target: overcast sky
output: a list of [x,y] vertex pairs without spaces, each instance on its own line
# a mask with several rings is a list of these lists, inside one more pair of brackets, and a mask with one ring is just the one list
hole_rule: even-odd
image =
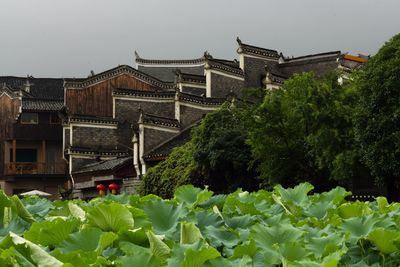
[[206,49],[215,57],[231,59],[236,58],[236,36],[240,36],[243,42],[280,51],[287,56],[297,56],[334,50],[353,53],[374,54],[385,41],[400,31],[400,0],[394,0],[195,0],[0,0],[0,76],[8,75],[44,77],[87,77],[91,69],[97,73],[122,64],[134,65],[134,51],[137,50],[141,57],[169,59],[176,58],[199,58]]

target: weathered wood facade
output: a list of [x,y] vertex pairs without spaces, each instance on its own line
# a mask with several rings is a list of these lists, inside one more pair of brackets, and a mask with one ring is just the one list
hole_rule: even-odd
[[36,79],[32,77],[23,78],[19,77],[0,77],[0,121],[0,187],[8,194],[16,194],[35,189],[46,191],[56,198],[58,197],[58,186],[62,186],[68,179],[66,163],[62,158],[62,125],[57,113],[63,108],[62,93],[62,79]]
[[21,102],[21,98],[16,96],[12,96],[12,94],[4,91],[0,94],[0,178],[4,172],[5,149],[5,145],[4,140],[9,140],[13,137],[14,124],[20,112]]

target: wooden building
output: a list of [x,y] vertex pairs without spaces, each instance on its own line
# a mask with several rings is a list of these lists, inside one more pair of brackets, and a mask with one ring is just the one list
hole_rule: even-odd
[[0,187],[8,194],[17,194],[27,191],[36,189],[50,193],[54,198],[58,198],[58,189],[63,187],[68,180],[67,163],[62,159],[62,124],[57,113],[63,109],[63,79],[46,79],[29,77],[25,78],[15,77],[0,77]]

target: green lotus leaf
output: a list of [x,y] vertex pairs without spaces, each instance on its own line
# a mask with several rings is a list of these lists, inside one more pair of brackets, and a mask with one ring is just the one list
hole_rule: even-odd
[[40,221],[46,218],[46,217],[54,208],[54,204],[49,200],[45,198],[42,198],[33,196],[31,197],[25,197],[21,200],[23,204],[26,209],[35,219],[35,220]]
[[223,226],[224,222],[220,216],[219,216],[215,213],[211,211],[205,210],[199,210],[195,212],[194,213],[194,219],[196,222],[196,224],[200,230],[203,230],[206,226],[210,226],[211,225],[217,227]]
[[284,261],[291,262],[297,261],[306,258],[310,253],[311,252],[307,252],[305,248],[301,244],[294,242],[288,242],[280,245],[279,246],[279,251]]
[[68,202],[68,208],[72,216],[78,219],[83,222],[86,218],[86,214],[84,210],[77,205],[71,202]]
[[30,257],[34,263],[38,266],[49,267],[55,267],[62,266],[63,263],[58,260],[49,254],[45,251],[39,246],[11,232],[10,233],[9,235],[14,245],[24,245],[25,248],[29,248],[30,252]]
[[213,194],[212,192],[207,190],[207,189],[202,190],[193,186],[194,185],[185,185],[177,188],[175,192],[175,198],[178,202],[179,203],[183,203],[191,207],[203,202],[210,198]]
[[368,234],[367,239],[371,241],[379,250],[381,253],[385,254],[389,254],[394,252],[399,251],[399,249],[395,244],[396,241],[397,243],[400,239],[400,233],[399,231],[389,230],[382,228],[377,228],[373,230]]
[[130,213],[128,208],[121,204],[117,203],[111,203],[109,204],[103,203],[94,207],[87,212],[87,216],[89,225],[98,227],[104,231],[110,231],[117,232],[124,229],[132,229],[134,225],[134,221],[131,213]]
[[373,217],[372,213],[371,215],[364,216],[360,217],[352,217],[348,219],[343,220],[343,222],[342,226],[344,231],[348,231],[351,235],[351,239],[355,239],[355,243],[356,243],[358,239],[366,237],[373,228],[379,219]]
[[160,267],[164,266],[161,260],[153,255],[141,251],[132,256],[133,255],[119,257],[116,262],[118,262],[116,266],[127,267],[137,266],[144,267]]
[[59,218],[50,221],[34,222],[29,230],[25,232],[24,237],[28,240],[33,242],[39,244],[46,246],[55,246],[60,243],[67,238],[70,234],[76,230],[79,224],[79,221],[75,219],[71,220],[66,220]]
[[232,248],[238,244],[239,242],[239,238],[238,234],[230,230],[225,227],[221,227],[217,228],[213,226],[209,226],[205,228],[204,233],[205,238],[206,238],[213,247],[218,247],[223,246],[228,248]]
[[163,258],[165,259],[170,253],[170,248],[162,241],[160,237],[156,236],[153,232],[150,231],[146,232],[150,245],[150,250],[152,253],[154,255],[158,257]]
[[337,211],[340,217],[344,218],[342,219],[347,219],[353,217],[358,217],[366,215],[373,213],[372,212],[371,208],[367,205],[369,204],[364,202],[360,202],[356,201],[358,202],[346,203],[345,203],[339,206]]
[[185,251],[184,255],[184,259],[180,266],[181,267],[201,267],[208,260],[216,258],[220,256],[220,254],[215,248],[208,246],[203,246],[201,249],[197,250],[189,249]]
[[199,229],[192,223],[181,223],[181,228],[180,243],[183,244],[192,244],[199,241],[199,240],[203,238],[203,237]]
[[307,183],[302,183],[292,188],[285,189],[280,185],[278,185],[274,187],[274,191],[276,191],[281,197],[283,202],[287,202],[290,201],[294,203],[298,203],[299,204],[308,201],[308,193],[314,189],[314,188],[311,184]]
[[251,232],[251,237],[255,240],[257,245],[262,249],[270,248],[275,244],[279,244],[298,241],[299,238],[303,236],[304,232],[294,227],[290,224],[286,224],[282,223],[282,224],[269,227],[261,224],[257,224],[252,227]]
[[10,199],[14,205],[16,209],[16,211],[19,217],[28,222],[31,223],[36,221],[32,215],[25,207],[19,198],[15,195],[13,195]]
[[179,218],[185,214],[186,212],[181,205],[176,206],[158,199],[149,201],[144,204],[144,210],[147,216],[151,222],[155,233],[168,235],[170,231],[174,231],[178,224]]

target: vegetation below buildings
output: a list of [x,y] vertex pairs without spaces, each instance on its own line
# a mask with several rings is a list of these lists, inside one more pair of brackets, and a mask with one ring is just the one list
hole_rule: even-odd
[[341,73],[333,73],[325,77],[317,79],[311,72],[297,75],[285,82],[281,89],[268,91],[255,99],[254,92],[261,93],[253,89],[252,104],[246,100],[223,106],[220,110],[207,115],[200,125],[193,130],[191,141],[182,147],[176,148],[166,160],[154,168],[150,168],[144,179],[141,191],[143,194],[154,193],[168,198],[173,190],[181,184],[208,185],[210,189],[219,192],[233,192],[238,186],[250,191],[256,188],[271,188],[277,184],[289,186],[306,181],[313,183],[318,191],[323,191],[338,185],[348,186],[358,180],[369,180],[389,185],[390,197],[398,189],[400,164],[399,112],[400,92],[400,35],[396,35],[375,54],[361,71],[353,73],[350,79],[340,86],[338,78]]
[[86,202],[79,200],[51,202],[45,199],[8,197],[0,191],[0,266],[145,266],[149,267],[166,266],[210,267],[215,266],[398,266],[400,262],[400,230],[398,222],[400,217],[400,203],[389,204],[382,196],[371,202],[348,202],[344,199],[350,194],[340,187],[320,194],[309,194],[313,187],[306,182],[293,188],[285,189],[279,185],[271,191],[245,192],[238,190],[228,195],[215,195],[207,189],[202,190],[189,185],[179,187],[172,199],[162,199],[154,194],[143,197],[136,195],[111,195]]

